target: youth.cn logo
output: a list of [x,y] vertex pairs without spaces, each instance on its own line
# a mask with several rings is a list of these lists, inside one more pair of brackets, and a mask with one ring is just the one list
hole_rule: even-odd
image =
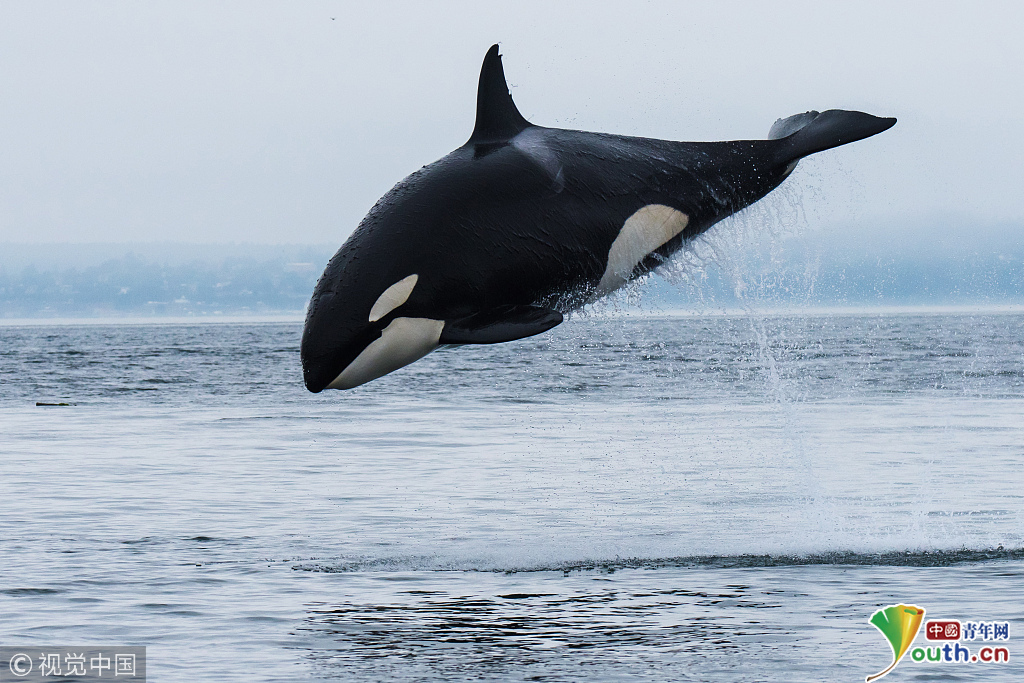
[[[1009,622],[982,622],[950,620],[930,620],[921,628],[926,609],[913,605],[897,604],[880,609],[873,614],[869,621],[886,637],[892,651],[892,662],[882,671],[866,677],[866,683],[870,683],[888,674],[909,653],[911,662],[960,665],[971,664],[1003,664],[1009,662]],[[919,631],[923,631],[926,640],[925,647],[912,647]],[[972,646],[965,645],[960,641],[990,641],[992,645],[984,644],[972,651]]]

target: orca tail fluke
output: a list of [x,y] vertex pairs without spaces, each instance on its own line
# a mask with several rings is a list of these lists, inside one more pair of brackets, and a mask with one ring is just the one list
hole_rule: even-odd
[[777,163],[782,164],[791,163],[809,155],[870,137],[891,128],[896,122],[896,118],[878,117],[863,112],[839,110],[829,110],[821,113],[812,111],[778,120],[772,127],[769,133],[769,139],[778,140],[779,144],[775,153]]

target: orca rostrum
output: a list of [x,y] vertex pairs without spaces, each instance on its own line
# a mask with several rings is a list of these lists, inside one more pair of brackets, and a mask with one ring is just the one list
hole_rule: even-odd
[[491,344],[537,335],[563,322],[563,314],[611,292],[662,263],[685,242],[775,189],[805,156],[872,136],[893,126],[896,120],[852,111],[811,111],[776,121],[765,140],[717,142],[678,142],[540,127],[527,121],[512,102],[496,44],[487,52],[480,75],[475,127],[468,141],[452,153],[407,177],[381,198],[330,261],[310,300],[301,343],[301,358],[306,388],[313,392],[356,387],[409,364],[443,344]]

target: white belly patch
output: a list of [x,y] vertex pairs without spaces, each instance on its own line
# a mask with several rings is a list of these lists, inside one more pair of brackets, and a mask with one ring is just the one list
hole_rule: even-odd
[[438,343],[445,321],[426,318],[410,318],[398,317],[391,321],[384,329],[381,337],[369,344],[327,387],[333,389],[349,389],[373,380],[420,359],[438,347]]
[[687,227],[689,216],[668,206],[657,204],[652,204],[643,207],[630,216],[625,222],[609,251],[606,269],[598,286],[597,295],[602,296],[611,292],[625,284],[633,271],[648,255],[682,232]]

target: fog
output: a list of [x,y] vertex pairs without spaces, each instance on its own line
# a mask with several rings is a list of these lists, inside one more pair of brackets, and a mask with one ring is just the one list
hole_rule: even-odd
[[1024,13],[1020,4],[860,3],[853,5],[809,2],[751,3],[431,3],[251,2],[57,3],[0,4],[0,243],[186,242],[340,244],[378,197],[404,176],[464,143],[472,128],[477,73],[487,46],[499,41],[514,98],[525,116],[537,124],[669,139],[706,140],[763,137],[775,119],[808,109],[847,108],[900,118],[897,127],[875,138],[821,154],[802,166],[786,184],[806,215],[801,230],[843,235],[852,245],[880,242],[904,231],[922,245],[932,240],[927,225],[962,242],[981,229],[992,243],[1018,243],[1024,212],[1021,185],[1024,145],[1018,131],[1024,78],[1024,48],[1018,36]]

